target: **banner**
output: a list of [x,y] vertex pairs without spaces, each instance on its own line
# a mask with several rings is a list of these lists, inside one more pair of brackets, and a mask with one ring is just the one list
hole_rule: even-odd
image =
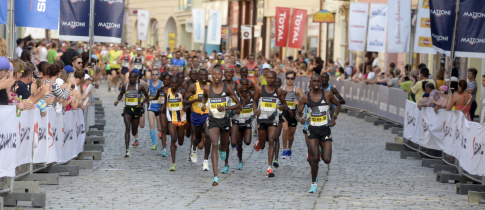
[[388,37],[388,53],[402,53],[409,52],[410,39],[411,31],[411,1],[407,0],[388,0]]
[[419,0],[417,17],[415,33],[414,48],[414,53],[436,54],[436,50],[433,47],[432,38],[431,40],[430,17],[429,0]]
[[7,24],[8,8],[8,0],[1,0],[0,3],[0,24]]
[[150,22],[150,11],[146,10],[138,10],[137,16],[138,18],[137,26],[138,34],[138,40],[145,41],[147,40],[148,33],[148,29]]
[[241,26],[241,33],[242,39],[250,39],[252,38],[251,27],[249,26]]
[[52,0],[48,1],[44,0],[15,0],[15,25],[19,27],[28,27],[48,29],[54,30],[58,30],[60,4],[60,0]]
[[79,41],[88,42],[90,34],[89,35],[90,23],[90,0],[85,1],[61,1],[60,5],[59,30],[59,39],[62,40],[75,41]]
[[350,2],[349,26],[349,50],[354,51],[365,51],[365,45],[367,30],[368,11],[369,7],[368,3],[360,3]]
[[19,122],[18,126],[19,132],[19,137],[20,135],[19,141],[16,159],[16,166],[20,166],[20,165],[32,162],[32,155],[24,155],[27,154],[32,154],[33,142],[34,136],[33,138],[34,130],[34,121],[31,119],[34,119],[35,110],[29,110],[27,111],[23,111],[20,118],[18,118]]
[[386,52],[387,23],[387,4],[371,4],[370,9],[369,24],[367,36],[367,51],[374,52]]
[[124,0],[95,0],[94,35],[94,42],[100,42],[121,43],[122,30],[125,4]]
[[34,152],[33,159],[33,163],[46,163],[47,161],[47,143],[48,119],[46,115],[46,117],[42,117],[40,111],[36,110],[34,117],[34,144],[33,148]]
[[289,40],[288,47],[293,48],[301,49],[303,46],[304,41],[305,37],[306,26],[307,16],[307,10],[297,9],[293,9],[293,13],[291,21],[290,31],[289,36]]
[[[0,126],[3,129],[0,129],[0,177],[15,177],[15,169],[17,165],[14,159],[17,155],[17,151],[19,144],[19,118],[15,117],[16,115],[16,110],[15,106],[10,106],[2,105],[0,108],[0,113],[1,117]],[[5,116],[9,116],[8,118]]]
[[485,4],[480,0],[461,0],[458,17],[456,37],[455,56],[458,57],[468,57],[485,58],[485,28],[483,27],[485,24]]
[[221,11],[215,10],[209,10],[209,16],[210,18],[208,22],[207,43],[208,44],[216,45],[220,45],[221,43],[221,23],[222,19],[221,15],[222,15]]
[[193,37],[194,43],[204,43],[205,33],[205,9],[192,9],[193,27]]
[[[58,157],[56,143],[55,145],[57,134],[58,136],[58,122],[58,118],[62,118],[62,114],[56,113],[54,109],[51,110],[53,111],[48,111],[47,114],[48,123],[47,138],[47,163],[59,162],[58,161]],[[50,107],[47,109],[51,109]]]
[[276,7],[275,22],[275,28],[276,32],[275,45],[281,47],[286,47],[287,45],[289,26],[290,14],[291,10],[290,8]]
[[430,21],[431,35],[433,47],[436,51],[450,56],[451,49],[453,36],[453,30],[455,19],[455,12],[456,6],[454,1],[444,1],[430,0],[429,4],[430,8]]

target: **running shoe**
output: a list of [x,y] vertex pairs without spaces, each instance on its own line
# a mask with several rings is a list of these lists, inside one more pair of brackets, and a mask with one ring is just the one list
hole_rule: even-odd
[[170,171],[177,171],[175,164],[176,163],[173,163],[171,169],[170,167]]
[[215,176],[213,182],[212,181],[212,186],[218,186],[220,184],[219,179],[217,176]]
[[287,152],[287,158],[290,159],[291,159],[291,155],[292,155],[291,149],[288,149]]
[[124,157],[126,158],[130,156],[129,150],[126,150],[125,156]]
[[244,162],[239,162],[239,164],[237,168],[238,170],[242,170],[243,168]]
[[266,177],[275,177],[275,174],[271,171],[273,170],[269,168],[266,173]]
[[259,143],[259,139],[255,142],[254,148],[257,152],[258,151],[260,150]]
[[167,152],[165,148],[162,152],[162,157],[166,157],[167,156]]
[[287,156],[287,151],[285,150],[283,150],[282,155],[282,159],[285,159]]
[[227,165],[225,165],[221,171],[222,174],[227,174],[229,169],[229,166]]
[[317,189],[317,184],[312,184],[308,192],[311,193],[316,193]]
[[138,140],[134,140],[136,141],[131,145],[134,146],[138,146],[139,145],[139,141]]
[[275,159],[273,163],[273,166],[276,168],[280,167],[279,166],[278,159]]
[[219,148],[219,155],[221,159],[221,160],[225,161],[226,159],[226,152],[225,151],[221,151]]
[[197,163],[198,159],[197,154],[197,150],[193,151],[192,150],[191,157],[192,158],[190,158],[193,163]]
[[202,169],[202,171],[209,171],[209,166],[208,161],[206,161],[208,162],[204,161]]
[[153,145],[151,149],[152,150],[156,150],[157,146],[158,145]]

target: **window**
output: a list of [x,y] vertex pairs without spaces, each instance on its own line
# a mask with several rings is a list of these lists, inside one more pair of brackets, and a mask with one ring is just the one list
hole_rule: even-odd
[[182,10],[190,10],[192,5],[192,0],[179,0],[179,9]]

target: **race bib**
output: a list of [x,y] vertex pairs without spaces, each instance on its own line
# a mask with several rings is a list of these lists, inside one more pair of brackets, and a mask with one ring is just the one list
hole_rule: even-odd
[[253,75],[254,77],[254,70],[249,70],[248,72],[248,76],[252,77]]
[[160,104],[164,104],[165,102],[165,97],[164,96],[160,96],[159,98],[159,102]]
[[296,104],[295,104],[293,99],[286,99],[286,103],[289,109],[293,110],[296,109]]
[[313,113],[311,114],[311,118],[310,125],[315,126],[324,126],[328,124],[328,121],[326,112],[322,112],[324,113]]
[[140,64],[136,64],[135,63],[134,68],[140,70],[142,69],[142,65]]
[[134,106],[138,105],[138,98],[126,98],[126,105],[130,106]]
[[214,118],[221,119],[225,117],[226,113],[226,111],[223,111],[221,112],[217,110],[217,107],[222,106],[222,107],[226,107],[227,105],[227,99],[225,98],[216,98],[212,99],[209,99],[210,108],[210,112],[211,112]]
[[182,110],[182,100],[179,98],[175,99],[168,99],[169,111],[178,111]]
[[277,105],[277,99],[267,98],[262,98],[261,105],[261,110],[264,111],[276,111]]
[[113,59],[113,65],[119,64],[116,62],[119,62],[115,59]]

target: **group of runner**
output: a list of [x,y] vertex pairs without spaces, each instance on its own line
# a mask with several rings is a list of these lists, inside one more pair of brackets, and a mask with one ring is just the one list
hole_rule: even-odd
[[[310,193],[315,193],[317,189],[318,164],[321,158],[327,165],[331,162],[332,140],[330,127],[334,126],[344,100],[335,88],[328,84],[329,74],[313,75],[309,85],[309,91],[305,93],[295,85],[296,71],[286,71],[286,85],[282,86],[282,82],[268,64],[261,64],[263,82],[257,81],[253,78],[255,66],[248,70],[248,65],[242,68],[240,62],[231,66],[216,64],[209,70],[200,66],[187,68],[188,76],[181,73],[172,75],[168,72],[161,73],[159,68],[147,69],[132,65],[127,71],[127,82],[121,84],[119,94],[115,106],[124,100],[123,118],[125,123],[125,157],[129,157],[130,135],[136,136],[133,146],[138,146],[138,127],[143,127],[141,118],[148,115],[153,150],[157,150],[157,132],[163,148],[162,157],[167,157],[167,135],[170,135],[170,150],[172,161],[170,171],[177,171],[176,158],[177,147],[183,145],[185,137],[191,138],[189,160],[198,163],[198,150],[204,149],[202,171],[209,171],[209,154],[211,158],[213,176],[212,186],[216,186],[220,183],[218,173],[219,157],[225,163],[221,173],[229,173],[228,157],[231,147],[236,150],[239,163],[237,169],[242,170],[244,165],[243,156],[243,143],[249,147],[252,141],[253,120],[256,119],[254,124],[258,134],[254,146],[255,151],[263,150],[268,144],[268,153],[266,177],[276,177],[272,167],[279,167],[280,136],[282,136],[283,150],[281,158],[292,158],[291,150],[298,122],[304,125],[305,140],[308,147],[307,158],[311,168],[312,178]],[[142,74],[138,68],[143,68],[147,72]],[[145,104],[148,110],[145,114]]]

